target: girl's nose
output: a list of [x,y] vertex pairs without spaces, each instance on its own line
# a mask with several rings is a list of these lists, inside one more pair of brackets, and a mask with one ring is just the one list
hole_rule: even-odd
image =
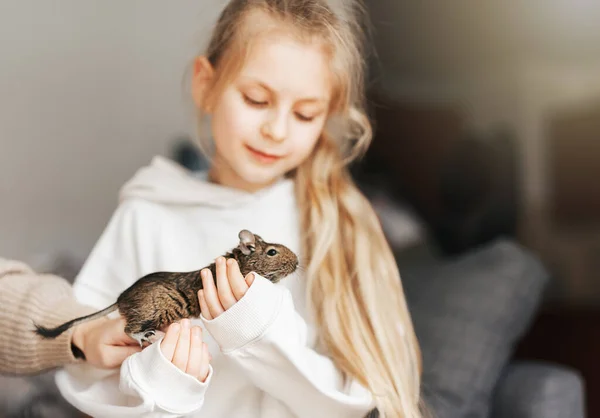
[[262,131],[263,135],[270,139],[274,141],[279,142],[283,141],[287,137],[288,123],[287,118],[283,112],[273,112],[272,117],[263,124]]

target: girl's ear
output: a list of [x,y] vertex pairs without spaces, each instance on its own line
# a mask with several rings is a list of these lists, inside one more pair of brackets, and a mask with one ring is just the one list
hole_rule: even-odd
[[208,113],[210,109],[206,101],[207,94],[210,86],[213,80],[214,70],[208,59],[204,56],[199,56],[194,61],[194,65],[192,79],[192,93],[193,99],[197,107]]

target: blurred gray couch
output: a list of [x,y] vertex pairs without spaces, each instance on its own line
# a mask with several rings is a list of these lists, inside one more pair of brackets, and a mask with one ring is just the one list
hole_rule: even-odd
[[439,259],[423,244],[398,252],[397,257],[408,302],[423,355],[423,392],[428,408],[435,418],[584,418],[584,383],[577,372],[561,365],[536,362],[514,361],[512,357],[516,344],[529,327],[542,300],[550,277],[534,255],[510,240],[498,239],[453,258]]

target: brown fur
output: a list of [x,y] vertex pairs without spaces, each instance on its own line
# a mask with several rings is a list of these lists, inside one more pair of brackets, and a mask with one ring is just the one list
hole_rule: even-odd
[[[197,293],[203,287],[199,269],[188,272],[153,272],[139,279],[119,295],[116,303],[103,310],[87,316],[75,319],[53,328],[36,327],[36,333],[45,338],[55,338],[71,327],[83,322],[91,320],[117,310],[126,320],[125,332],[141,344],[144,340],[150,342],[152,337],[170,324],[184,318],[197,318],[201,314]],[[255,272],[275,283],[294,272],[298,266],[298,257],[284,245],[265,242],[259,235],[244,230],[239,233],[240,245],[224,255],[225,259],[232,258],[236,260],[244,277],[251,272]],[[203,267],[210,269],[216,280],[216,263]]]

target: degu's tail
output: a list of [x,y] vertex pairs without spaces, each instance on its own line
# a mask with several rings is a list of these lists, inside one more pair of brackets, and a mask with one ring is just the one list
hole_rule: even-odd
[[74,319],[60,325],[54,328],[48,328],[35,324],[34,323],[35,328],[36,328],[34,332],[38,335],[46,339],[52,339],[57,337],[72,327],[77,325],[106,315],[118,309],[117,303],[115,303],[102,310],[92,314]]

